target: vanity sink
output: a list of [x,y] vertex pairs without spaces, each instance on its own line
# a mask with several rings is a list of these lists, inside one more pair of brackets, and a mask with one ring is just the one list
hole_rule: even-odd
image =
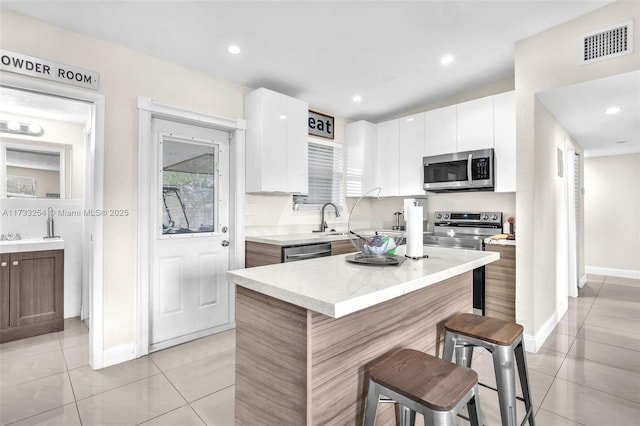
[[6,240],[0,241],[0,254],[11,253],[35,251],[52,250],[64,249],[64,240],[60,238],[53,238],[49,239],[41,238],[24,238],[26,239],[14,240]]

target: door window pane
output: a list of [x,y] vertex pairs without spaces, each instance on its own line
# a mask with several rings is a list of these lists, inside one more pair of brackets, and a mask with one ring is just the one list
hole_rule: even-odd
[[176,234],[214,232],[215,215],[216,183],[215,174],[216,164],[215,149],[214,145],[206,145],[165,139],[162,143],[162,234]]

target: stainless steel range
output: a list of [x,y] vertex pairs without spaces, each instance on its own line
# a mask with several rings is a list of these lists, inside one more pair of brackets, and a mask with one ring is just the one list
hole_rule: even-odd
[[[434,215],[434,231],[425,233],[422,241],[426,245],[473,250],[483,250],[483,240],[491,236],[502,233],[502,212],[461,212],[437,211]],[[484,315],[484,266],[473,271],[473,307],[476,314]]]

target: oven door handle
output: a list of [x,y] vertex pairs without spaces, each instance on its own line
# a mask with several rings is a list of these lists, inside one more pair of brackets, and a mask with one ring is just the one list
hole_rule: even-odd
[[468,183],[471,184],[473,183],[472,174],[472,164],[473,154],[469,154],[468,157],[467,167],[468,179]]

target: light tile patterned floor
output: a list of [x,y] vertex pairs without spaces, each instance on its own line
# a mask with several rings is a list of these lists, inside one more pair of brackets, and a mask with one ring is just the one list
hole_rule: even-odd
[[[79,320],[67,320],[65,331],[0,345],[0,424],[27,425],[181,425],[234,425],[234,357],[235,335],[233,330],[161,351],[139,359],[97,371],[88,368],[88,331]],[[580,292],[580,298],[569,300],[569,310],[538,354],[527,354],[537,422],[539,426],[574,425],[601,426],[637,425],[640,418],[640,280],[634,280],[590,275],[588,284]],[[481,388],[481,400],[487,426],[500,425],[496,394]],[[490,356],[484,351],[476,351],[473,367],[479,372],[480,380],[489,384],[495,383]],[[519,417],[523,416],[524,406],[519,404]]]

